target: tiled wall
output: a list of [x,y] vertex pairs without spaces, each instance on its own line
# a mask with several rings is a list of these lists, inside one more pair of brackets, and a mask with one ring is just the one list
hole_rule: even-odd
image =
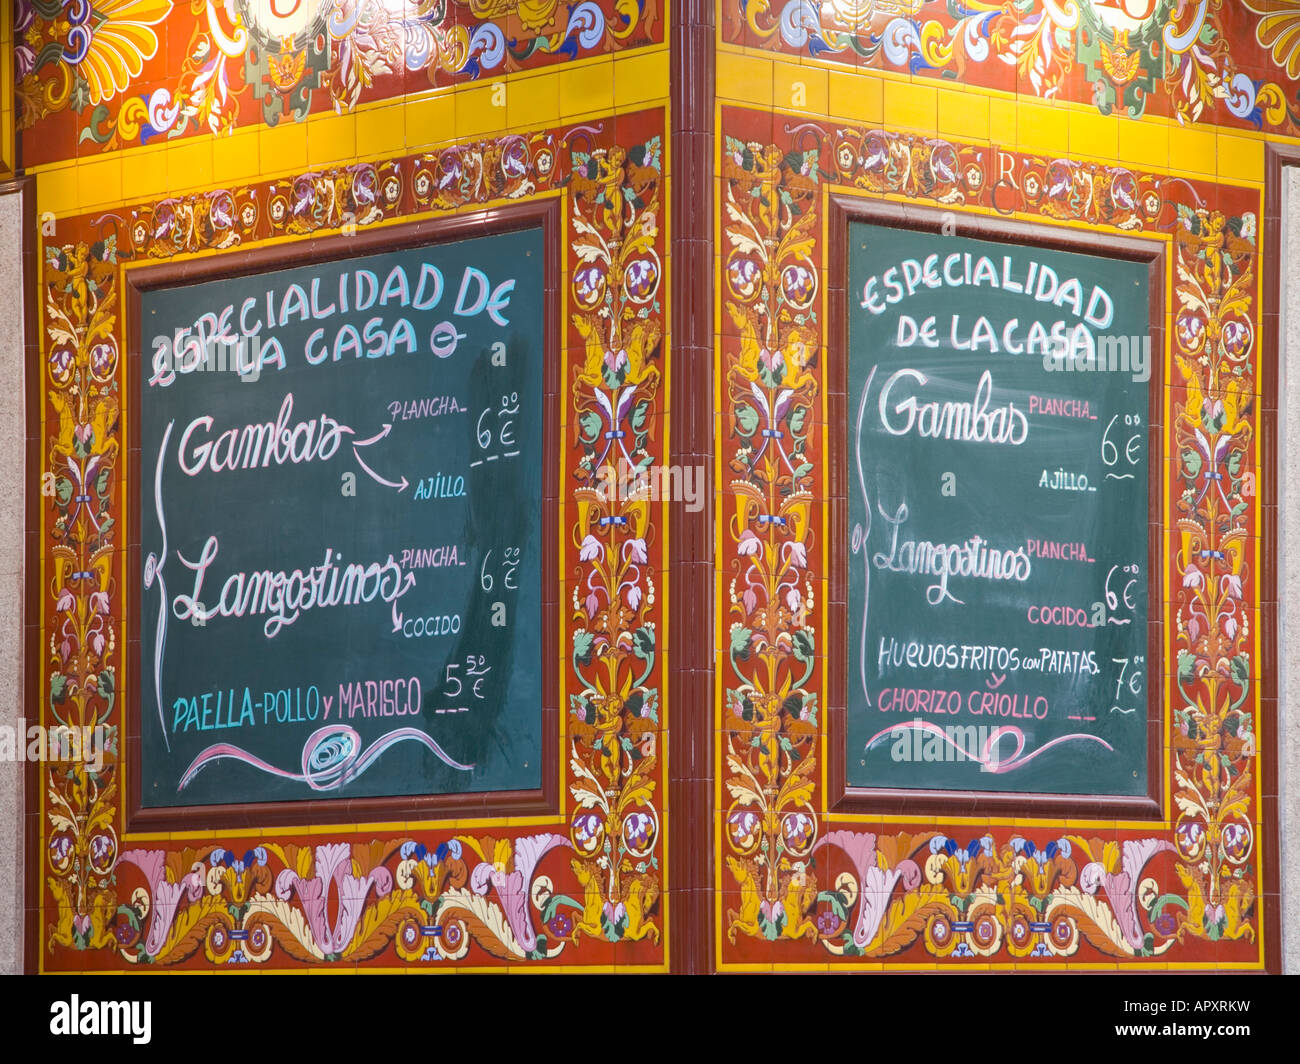
[[[912,0],[809,4],[721,4],[718,30],[716,395],[718,463],[715,792],[716,961],[723,970],[834,970],[1277,967],[1276,789],[1268,656],[1259,621],[1270,597],[1258,539],[1266,520],[1261,426],[1271,417],[1262,297],[1269,263],[1265,258],[1265,133],[1294,133],[1294,78],[1260,44],[1278,27],[1250,11],[1267,7],[1290,26],[1300,25],[1300,5],[1121,3],[942,4]],[[919,204],[966,217],[1000,218],[1154,241],[1167,249],[1162,500],[1165,657],[1159,820],[1047,816],[857,814],[832,807],[826,766],[840,737],[827,728],[829,672],[844,668],[844,647],[829,645],[832,539],[831,465],[842,425],[826,425],[837,385],[827,373],[829,290],[845,282],[831,267],[828,222],[831,195]],[[802,446],[795,482],[781,486],[752,465],[739,412],[757,394],[808,429],[762,424]],[[1204,492],[1233,452],[1254,477],[1229,491],[1230,522],[1214,514]],[[785,564],[796,564],[797,601],[766,600],[754,590],[789,585]],[[787,292],[781,280],[793,266],[812,275]],[[1195,568],[1202,556],[1218,559],[1207,579]],[[820,294],[811,309],[804,306],[808,284]],[[1206,444],[1219,459],[1195,462]]]
[[[50,41],[71,41],[67,8],[20,2],[18,108],[23,164],[34,177],[40,222],[43,403],[38,468],[87,483],[42,501],[39,631],[28,650],[37,675],[29,700],[45,724],[108,721],[118,751],[132,740],[124,707],[136,679],[125,653],[128,618],[141,602],[128,577],[126,547],[138,533],[128,507],[127,434],[134,411],[126,387],[122,275],[139,265],[242,250],[543,199],[561,202],[561,351],[559,592],[553,622],[561,633],[559,797],[553,813],[325,827],[308,823],[259,831],[125,832],[125,766],[114,756],[101,773],[52,763],[40,767],[31,798],[29,963],[40,971],[184,967],[429,969],[530,967],[662,970],[669,964],[665,828],[667,532],[659,503],[595,498],[590,447],[579,427],[595,419],[649,459],[666,461],[669,148],[665,24],[656,3],[426,2],[339,5],[345,26],[330,24],[327,57],[297,39],[268,65],[228,20],[232,6],[146,1],[111,8],[135,24],[136,56],[122,54],[124,38],[98,32],[81,61],[50,59]],[[574,597],[579,581],[591,598],[600,587],[609,604],[593,611]],[[612,388],[633,403],[601,402]],[[609,297],[592,304],[591,285]]]
[[[667,726],[713,728],[713,960],[719,968],[1257,968],[1274,964],[1276,804],[1259,610],[1268,606],[1257,539],[1268,521],[1260,450],[1270,365],[1264,345],[1265,141],[1297,134],[1288,29],[1300,23],[1300,3],[1153,0],[1018,4],[908,0],[718,2],[713,202],[715,237],[715,688],[711,722],[686,717],[668,704],[670,572],[666,507],[646,507],[604,526],[586,496],[578,412],[598,408],[605,356],[638,342],[645,348],[619,382],[650,402],[643,447],[667,463],[669,389],[693,386],[689,366],[669,373],[669,24],[666,0],[547,3],[407,0],[371,6],[372,22],[330,29],[328,55],[295,43],[268,61],[228,17],[243,1],[201,9],[167,0],[102,5],[133,25],[134,54],[103,33],[86,48],[59,4],[21,0],[16,9],[16,95],[0,92],[0,133],[12,122],[36,190],[41,242],[41,471],[96,461],[97,495],[86,505],[48,498],[37,530],[42,558],[32,700],[46,723],[107,718],[121,732],[125,619],[136,606],[122,552],[132,533],[120,440],[132,414],[123,386],[122,270],[150,263],[543,197],[562,198],[570,247],[591,224],[610,242],[643,220],[662,268],[651,333],[587,347],[571,275],[563,277],[567,403],[563,422],[562,645],[652,633],[654,715],[626,711],[623,680],[565,658],[559,814],[545,817],[126,836],[115,764],[101,778],[45,767],[31,793],[29,960],[40,971],[158,967],[667,968],[674,910],[667,875]],[[834,192],[1161,241],[1168,259],[1166,549],[1168,660],[1161,820],[842,815],[828,808],[826,702],[828,454],[825,307],[796,337],[786,321],[765,349],[788,360],[810,425],[795,521],[750,525],[737,499],[766,490],[739,463],[731,390],[761,387],[741,322],[781,315],[780,285],[757,297],[727,284],[736,226],[763,224],[776,277],[796,237],[824,295],[828,286],[827,195]],[[775,550],[797,541],[808,595],[775,622],[807,658],[764,720],[730,713],[734,692],[765,681],[729,644],[758,607],[730,593],[737,566],[761,564],[739,541],[750,532]],[[1261,493],[1238,499],[1247,550],[1216,574],[1253,622],[1191,637],[1185,620],[1205,603],[1180,562],[1180,546],[1220,551],[1223,532],[1183,496],[1200,488],[1178,462],[1208,432],[1256,472]],[[631,610],[592,616],[570,593],[593,570],[582,544],[595,526],[613,554],[643,539],[651,573]],[[458,179],[507,150],[528,160],[512,184]],[[949,176],[919,183],[889,158],[933,162]],[[361,908],[314,910],[303,898],[359,892]],[[1245,707],[1228,728],[1213,701],[1225,693]],[[617,301],[625,263],[601,263]],[[1242,368],[1231,390],[1218,377],[1226,364]],[[637,758],[602,756],[627,741]],[[427,179],[457,173],[447,192]],[[464,887],[481,867],[482,894]]]

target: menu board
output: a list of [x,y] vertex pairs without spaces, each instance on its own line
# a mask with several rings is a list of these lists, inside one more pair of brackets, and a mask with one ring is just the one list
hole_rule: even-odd
[[1147,263],[852,221],[849,225],[847,413],[848,536],[846,778],[849,787],[1120,796],[1147,792],[1148,595],[1149,410],[1153,364]]
[[542,227],[140,292],[139,466],[141,806],[156,807],[531,789],[541,785],[543,355],[544,231]]

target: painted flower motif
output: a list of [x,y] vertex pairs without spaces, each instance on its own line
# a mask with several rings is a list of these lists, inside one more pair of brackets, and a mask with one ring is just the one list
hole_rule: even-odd
[[1031,200],[1037,199],[1041,192],[1041,185],[1038,176],[1032,173],[1028,173],[1024,179],[1024,190],[1027,197]]
[[429,193],[431,186],[431,178],[427,171],[422,170],[417,173],[414,183],[415,190],[418,196],[423,197]]
[[1160,212],[1162,204],[1160,196],[1153,190],[1147,192],[1143,198],[1142,202],[1144,211],[1148,219],[1154,219]]
[[757,262],[745,255],[734,255],[728,263],[728,282],[733,292],[741,299],[750,299],[757,293],[761,278],[761,270]]
[[51,353],[49,357],[50,373],[55,382],[60,385],[66,384],[71,376],[75,358],[75,349],[71,343],[64,343],[57,346]]
[[536,834],[515,839],[512,858],[505,860],[499,858],[491,864],[484,861],[476,865],[470,877],[470,887],[477,894],[485,896],[490,888],[495,891],[504,911],[508,925],[516,940],[525,951],[532,951],[536,945],[536,933],[529,913],[527,904],[536,867],[545,854],[556,847],[567,847],[568,843],[562,836],[551,833]]
[[1179,853],[1185,858],[1191,858],[1199,854],[1204,840],[1204,829],[1202,824],[1196,821],[1185,821],[1178,826],[1175,836]]
[[1255,28],[1256,39],[1263,48],[1270,50],[1273,61],[1293,80],[1300,78],[1300,0],[1243,0],[1244,7],[1261,17]]
[[561,913],[556,913],[546,924],[547,929],[556,938],[565,938],[570,935],[573,929],[573,921],[567,914]]
[[554,164],[554,157],[551,151],[547,149],[543,149],[537,153],[534,159],[534,164],[538,174],[544,176],[549,174]]
[[132,239],[135,246],[140,247],[147,243],[149,236],[149,229],[147,225],[144,221],[137,221],[132,230]]
[[[275,896],[287,902],[295,893],[316,944],[326,952],[340,953],[350,944],[365,908],[366,900],[372,889],[378,897],[385,897],[392,889],[392,875],[381,864],[360,876],[354,874],[350,847],[345,843],[317,845],[314,851],[315,876],[308,880],[289,868],[282,869],[275,881]],[[330,919],[331,908],[337,913]]]
[[641,812],[635,812],[628,815],[624,820],[622,833],[624,841],[629,848],[639,852],[647,849],[654,831],[654,820],[649,814]]
[[61,833],[50,839],[49,846],[52,863],[60,866],[65,863],[72,850],[73,845],[71,837],[65,833]]
[[611,374],[616,376],[630,364],[629,358],[626,349],[621,348],[617,351],[611,350],[607,351],[604,358],[605,365]]
[[112,835],[101,831],[92,836],[89,847],[90,869],[96,875],[106,875],[111,872],[116,856],[116,842]]
[[734,846],[742,852],[748,849],[757,842],[757,833],[761,823],[761,819],[757,813],[748,809],[741,809],[732,813],[728,819],[728,832]]
[[573,289],[578,303],[586,308],[594,307],[601,301],[605,292],[605,273],[603,268],[596,264],[587,264],[574,272]]
[[833,911],[828,909],[819,913],[816,920],[816,926],[820,934],[827,937],[835,933],[841,923]]
[[120,948],[126,949],[132,946],[139,937],[139,931],[119,913],[112,926],[113,935]]
[[1198,314],[1186,313],[1179,316],[1176,327],[1179,341],[1184,348],[1191,350],[1197,350],[1204,341],[1205,331],[1205,324]]
[[809,814],[799,811],[795,811],[787,814],[781,820],[782,836],[787,846],[792,850],[799,852],[804,851],[816,835],[816,822]]
[[90,363],[92,372],[96,379],[103,380],[111,377],[115,369],[117,360],[117,350],[115,342],[111,338],[103,342],[95,344],[90,351]]
[[783,292],[787,300],[797,308],[803,308],[810,304],[816,294],[817,282],[815,273],[806,266],[799,264],[791,264],[784,268],[781,275]]
[[245,204],[241,212],[241,223],[245,229],[251,229],[255,223],[256,219],[256,208],[254,204],[250,202]]
[[391,176],[385,180],[383,187],[383,194],[386,201],[390,204],[396,203],[400,194],[400,183],[396,177]]
[[737,553],[743,556],[757,556],[761,553],[762,543],[752,530],[747,529],[742,533],[737,546]]
[[968,189],[974,191],[982,186],[984,179],[983,171],[981,167],[975,164],[969,164],[965,170],[965,178]]
[[657,263],[650,256],[636,259],[629,263],[625,270],[624,277],[625,288],[629,297],[636,302],[643,303],[649,300],[657,290],[659,281],[659,272]]
[[1222,840],[1225,851],[1230,858],[1237,859],[1241,858],[1250,849],[1251,837],[1249,831],[1244,825],[1237,823],[1227,823],[1222,830]]
[[604,829],[603,819],[597,813],[590,811],[582,811],[574,817],[572,823],[574,840],[583,850],[589,852],[594,849],[603,835]]
[[1185,588],[1199,589],[1203,587],[1205,580],[1204,575],[1200,569],[1193,565],[1188,565],[1184,572],[1182,584]]
[[784,373],[785,367],[784,356],[780,350],[772,351],[765,347],[760,348],[759,357],[764,367],[773,378],[780,378]]
[[590,561],[600,558],[604,552],[604,547],[593,535],[589,534],[583,540],[580,548],[579,559],[582,561]]
[[287,203],[283,197],[277,197],[270,203],[270,211],[272,219],[277,223],[282,222],[285,216],[287,208]]
[[836,154],[837,165],[841,171],[846,172],[851,171],[856,160],[856,154],[851,144],[846,141],[839,143]]
[[172,0],[75,0],[64,7],[68,37],[60,58],[76,68],[88,85],[91,105],[98,105],[127,90],[132,80],[140,77],[144,61],[152,59],[158,49],[158,36],[153,27],[162,22],[172,10]]
[[1222,336],[1225,349],[1228,354],[1233,357],[1240,357],[1248,347],[1250,342],[1250,330],[1247,323],[1239,319],[1229,319],[1224,324]]

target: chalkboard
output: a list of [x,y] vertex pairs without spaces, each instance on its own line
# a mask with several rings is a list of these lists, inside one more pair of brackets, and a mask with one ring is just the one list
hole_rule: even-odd
[[840,426],[847,460],[847,702],[844,733],[845,783],[851,788],[1059,795],[1137,796],[1148,794],[1149,505],[1151,389],[1162,351],[1151,339],[1149,263],[972,236],[946,227],[933,231],[856,221],[847,222],[847,424]]
[[542,225],[458,240],[383,250],[353,257],[141,290],[137,307],[141,362],[137,376],[139,577],[140,808],[535,790],[542,774],[544,357],[546,273]]

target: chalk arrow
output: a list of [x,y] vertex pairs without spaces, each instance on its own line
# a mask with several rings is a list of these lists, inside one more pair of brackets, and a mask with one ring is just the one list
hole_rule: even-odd
[[995,690],[1005,681],[1006,674],[998,675],[992,672],[989,680],[986,680],[986,686]]
[[354,441],[353,447],[361,447],[370,445],[384,439],[389,433],[392,427],[390,423],[385,423],[381,431],[374,436],[365,440],[359,441]]
[[396,602],[395,598],[392,604],[393,633],[397,633],[401,631],[403,622],[403,614],[397,613]]
[[381,477],[368,467],[362,459],[356,449],[357,445],[353,445],[354,456],[361,467],[373,480],[382,485],[395,488],[400,492],[405,490],[409,485],[404,475],[399,483],[387,480]]

